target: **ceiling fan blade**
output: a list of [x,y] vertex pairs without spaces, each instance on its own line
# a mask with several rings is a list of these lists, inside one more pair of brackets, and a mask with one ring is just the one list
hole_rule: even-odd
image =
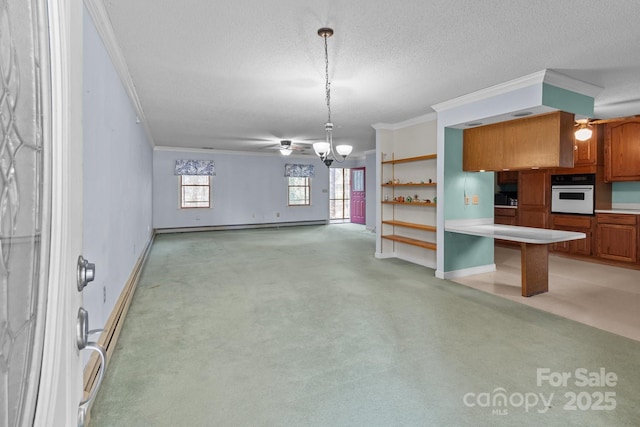
[[640,119],[640,115],[633,115],[635,116],[630,116],[618,118],[606,119],[597,120],[589,121],[589,124],[601,124],[610,123],[629,120],[636,120]]

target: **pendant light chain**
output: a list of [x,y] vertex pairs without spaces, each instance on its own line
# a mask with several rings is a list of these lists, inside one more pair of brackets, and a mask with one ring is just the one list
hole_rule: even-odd
[[330,93],[329,70],[328,52],[327,41],[328,36],[324,34],[323,39],[324,37],[325,60],[325,75],[326,79],[325,81],[326,101],[328,112],[328,118],[327,122],[331,124],[331,108],[330,103],[331,97]]

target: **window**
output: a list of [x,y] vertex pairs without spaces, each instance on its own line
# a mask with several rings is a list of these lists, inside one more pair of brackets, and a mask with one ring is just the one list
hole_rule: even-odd
[[180,208],[210,208],[210,176],[206,175],[181,175],[180,178],[181,195]]
[[310,177],[288,177],[288,206],[310,206]]
[[329,200],[330,204],[330,219],[350,219],[350,169],[346,168],[330,168],[330,196]]

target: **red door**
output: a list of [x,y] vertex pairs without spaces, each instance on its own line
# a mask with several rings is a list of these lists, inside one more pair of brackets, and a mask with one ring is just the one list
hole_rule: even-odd
[[365,168],[353,168],[351,171],[351,176],[350,213],[351,223],[366,224],[366,202],[365,179]]

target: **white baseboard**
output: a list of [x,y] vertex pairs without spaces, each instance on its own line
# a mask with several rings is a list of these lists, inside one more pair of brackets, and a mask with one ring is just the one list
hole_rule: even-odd
[[395,253],[387,253],[375,252],[374,256],[376,257],[374,258],[382,259],[395,258],[397,257]]
[[436,272],[436,277],[443,276],[440,278],[448,279],[452,279],[464,277],[473,275],[486,273],[496,271],[496,264],[488,264],[481,266],[474,267],[458,270],[450,271],[442,273],[441,271]]
[[230,225],[208,226],[184,227],[163,228],[159,228],[155,230],[158,234],[167,233],[195,232],[202,231],[218,231],[225,230],[244,229],[267,228],[273,228],[294,226],[315,225],[328,225],[328,220],[312,220],[310,221],[282,222],[276,223],[268,223],[246,224]]

